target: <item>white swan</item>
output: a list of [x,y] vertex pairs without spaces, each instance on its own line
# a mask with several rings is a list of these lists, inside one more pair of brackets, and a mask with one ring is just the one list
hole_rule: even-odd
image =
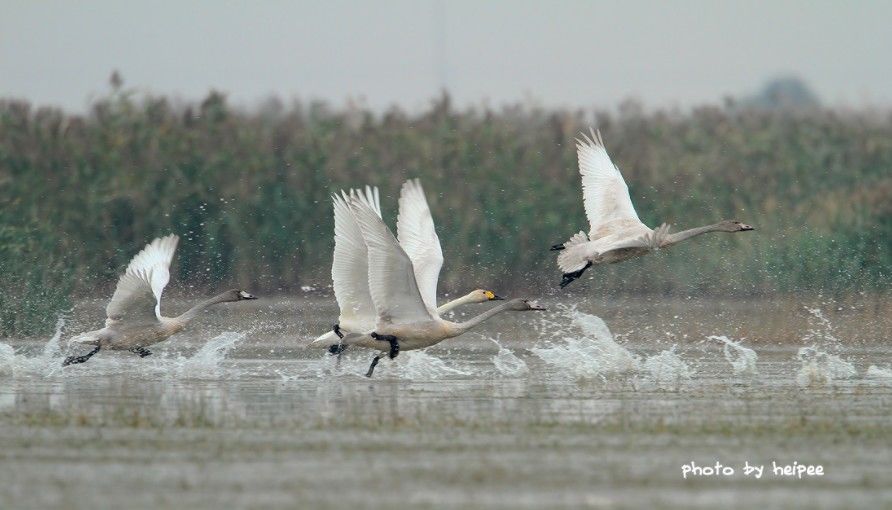
[[[373,330],[346,335],[342,340],[343,345],[355,345],[388,352],[390,358],[396,357],[400,351],[426,348],[446,339],[458,336],[501,312],[510,311],[544,310],[544,308],[522,299],[510,300],[483,313],[466,322],[456,323],[442,319],[436,310],[436,284],[440,268],[438,264],[421,265],[417,267],[374,209],[365,201],[357,197],[351,197],[349,204],[359,226],[368,249],[368,287],[375,310],[375,326]],[[381,356],[377,354],[374,358],[366,375],[370,378]],[[407,225],[403,231],[408,236],[414,236],[420,232]]]
[[178,317],[169,318],[161,316],[160,307],[161,295],[170,278],[169,269],[179,238],[175,234],[155,239],[133,258],[119,280],[113,296],[106,309],[107,319],[103,329],[82,333],[69,342],[95,345],[95,349],[84,355],[66,357],[62,366],[85,362],[101,349],[118,350],[128,350],[144,357],[152,353],[145,347],[165,340],[181,330],[204,309],[219,303],[256,299],[253,295],[241,290],[230,290],[197,304]]
[[[350,197],[354,197],[365,204],[380,218],[381,212],[378,188],[366,186],[365,190],[353,190],[332,196],[334,206],[335,240],[332,268],[333,287],[340,310],[338,322],[332,330],[316,338],[311,344],[329,344],[331,353],[340,353],[344,346],[339,344],[343,333],[369,332],[375,325],[375,309],[368,287],[368,258],[366,244],[349,204]],[[435,291],[437,275],[443,263],[442,251],[434,227],[433,219],[422,188],[417,180],[410,180],[403,184],[399,201],[398,228],[401,244],[416,265],[435,272],[433,284]],[[461,305],[503,299],[490,290],[478,289],[438,307],[437,313],[441,315]]]
[[551,250],[562,250],[556,261],[564,275],[560,284],[561,289],[581,276],[586,269],[594,264],[614,263],[644,255],[654,250],[667,247],[695,236],[709,232],[735,232],[755,230],[752,226],[737,221],[727,220],[715,224],[669,234],[669,225],[665,223],[653,231],[640,221],[633,206],[627,186],[619,170],[610,159],[599,132],[591,131],[591,138],[582,133],[582,139],[577,139],[577,151],[582,182],[585,211],[590,223],[589,235],[582,231],[576,234],[567,242],[552,246]]

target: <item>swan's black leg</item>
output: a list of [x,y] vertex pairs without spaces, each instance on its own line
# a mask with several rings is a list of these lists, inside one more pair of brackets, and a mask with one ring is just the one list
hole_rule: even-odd
[[393,335],[381,335],[374,332],[370,336],[377,340],[386,341],[390,343],[390,350],[388,355],[390,359],[394,359],[399,353],[400,349],[397,337]]
[[372,375],[374,370],[380,359],[380,355],[376,355],[373,359],[366,375],[369,379]]
[[93,350],[84,355],[78,356],[70,356],[66,358],[63,362],[62,366],[67,366],[73,364],[85,363],[87,361],[100,350],[101,346],[96,346]]
[[134,347],[130,349],[129,350],[129,351],[139,355],[142,358],[152,355],[152,352],[147,349],[143,347]]
[[564,243],[559,243],[561,244],[558,244],[551,246],[550,251],[558,251],[566,249]]
[[[334,345],[329,346],[328,352],[333,355],[337,355],[338,366],[341,359],[341,355],[348,346],[342,343],[332,344]],[[339,323],[333,324],[332,330],[340,339],[344,339],[344,335],[341,331]]]
[[572,282],[577,279],[583,274],[585,270],[591,267],[592,263],[588,262],[585,267],[577,271],[569,273],[562,274],[562,280],[560,284],[560,288],[564,288]]

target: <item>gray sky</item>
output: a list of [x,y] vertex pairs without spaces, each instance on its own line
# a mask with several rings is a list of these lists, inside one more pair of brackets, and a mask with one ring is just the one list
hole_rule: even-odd
[[189,99],[202,97],[211,87],[226,92],[237,104],[252,105],[274,94],[281,98],[326,99],[341,105],[347,98],[360,98],[376,109],[395,103],[411,108],[421,107],[445,85],[460,104],[488,102],[494,105],[528,98],[545,105],[612,107],[626,97],[638,97],[648,106],[684,106],[752,92],[769,78],[791,73],[806,79],[823,101],[857,108],[892,104],[892,2],[792,1],[468,1],[438,0],[284,2],[280,1],[60,1],[0,0],[0,94],[81,111],[91,97],[107,92],[110,71],[119,70],[130,88]]

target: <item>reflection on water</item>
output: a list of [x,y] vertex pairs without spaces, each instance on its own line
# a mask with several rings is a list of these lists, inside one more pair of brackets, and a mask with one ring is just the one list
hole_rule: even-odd
[[[697,336],[690,330],[636,320],[634,328],[621,329],[579,309],[561,309],[546,316],[523,314],[423,352],[404,352],[395,360],[382,360],[374,380],[363,377],[373,354],[359,349],[347,350],[340,360],[304,345],[330,322],[331,305],[301,301],[260,304],[260,319],[220,314],[207,318],[208,330],[188,332],[154,348],[154,355],[143,360],[129,353],[101,352],[87,363],[63,368],[64,324],[51,339],[0,342],[0,508],[129,508],[310,507],[402,507],[406,505],[469,508],[662,506],[675,508],[835,506],[844,503],[880,507],[892,501],[889,444],[892,351],[886,344],[847,346],[845,329],[808,310],[812,322],[795,341],[780,344],[738,340],[740,331]],[[825,465],[824,479],[795,481],[681,480],[680,465],[692,461],[704,464],[720,460],[725,464],[779,461]],[[680,310],[676,323],[706,320]]]

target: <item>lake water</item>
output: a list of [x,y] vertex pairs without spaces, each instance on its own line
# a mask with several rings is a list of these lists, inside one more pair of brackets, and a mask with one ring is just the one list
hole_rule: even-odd
[[[65,323],[60,339],[5,339],[0,349],[0,508],[464,508],[879,508],[892,506],[892,348],[889,343],[889,304],[883,300],[807,300],[745,301],[626,299],[609,303],[595,299],[573,309],[548,302],[549,312],[505,315],[475,332],[422,352],[403,352],[395,361],[381,361],[372,380],[362,377],[373,354],[349,349],[339,361],[306,343],[329,328],[337,314],[332,298],[309,297],[224,305],[195,322],[189,330],[154,348],[150,358],[102,351],[85,364],[61,368],[68,335],[101,325],[103,302],[82,303]],[[822,465],[825,475],[799,478],[771,475],[771,463],[792,464]],[[736,470],[732,476],[683,476],[682,465],[708,466],[719,462]],[[761,479],[742,474],[743,463],[768,466]],[[490,305],[463,308],[462,317],[480,312]],[[186,307],[173,302],[170,313]]]

